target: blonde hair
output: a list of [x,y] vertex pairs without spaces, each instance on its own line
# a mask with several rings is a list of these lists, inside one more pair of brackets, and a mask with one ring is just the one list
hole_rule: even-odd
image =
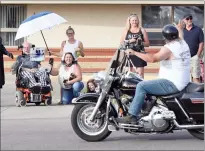
[[137,14],[132,14],[127,18],[126,23],[126,29],[129,30],[130,30],[131,26],[130,21],[131,18],[136,17],[138,20],[138,25],[137,25],[139,28],[139,18]]

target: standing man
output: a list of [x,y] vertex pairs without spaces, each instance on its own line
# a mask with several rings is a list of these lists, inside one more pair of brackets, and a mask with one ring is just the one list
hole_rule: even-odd
[[193,79],[193,82],[200,83],[200,62],[199,57],[200,57],[204,47],[204,36],[203,32],[201,28],[193,24],[192,20],[193,18],[191,14],[186,14],[183,19],[184,23],[185,23],[184,34],[184,39],[188,45],[190,49],[191,57],[191,75]]
[[7,51],[2,43],[2,39],[0,36],[0,90],[2,88],[5,83],[4,67],[4,64],[3,55],[6,55],[13,59],[13,54]]

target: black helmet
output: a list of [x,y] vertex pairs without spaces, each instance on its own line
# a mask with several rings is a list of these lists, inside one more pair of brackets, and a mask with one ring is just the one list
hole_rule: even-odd
[[179,34],[177,29],[174,25],[168,24],[170,25],[166,25],[163,27],[162,34],[165,38],[167,40],[173,40],[178,38],[179,36]]

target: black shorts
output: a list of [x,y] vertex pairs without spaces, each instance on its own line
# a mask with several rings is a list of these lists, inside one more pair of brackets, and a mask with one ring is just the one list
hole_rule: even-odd
[[[143,67],[147,66],[147,62],[146,62],[138,57],[133,55],[130,55],[130,58],[135,67]],[[133,67],[131,63],[130,62],[130,67]],[[128,64],[125,66],[128,67]]]

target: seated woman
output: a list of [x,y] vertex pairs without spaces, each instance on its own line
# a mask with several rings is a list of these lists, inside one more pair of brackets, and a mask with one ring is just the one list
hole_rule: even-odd
[[80,66],[77,64],[72,54],[73,53],[68,52],[66,54],[65,52],[64,58],[62,64],[59,69],[60,70],[52,70],[51,75],[54,75],[52,76],[58,75],[59,82],[61,86],[62,90],[62,104],[70,104],[72,100],[74,97],[78,97],[80,92],[84,87],[84,85],[82,81],[82,74]]

